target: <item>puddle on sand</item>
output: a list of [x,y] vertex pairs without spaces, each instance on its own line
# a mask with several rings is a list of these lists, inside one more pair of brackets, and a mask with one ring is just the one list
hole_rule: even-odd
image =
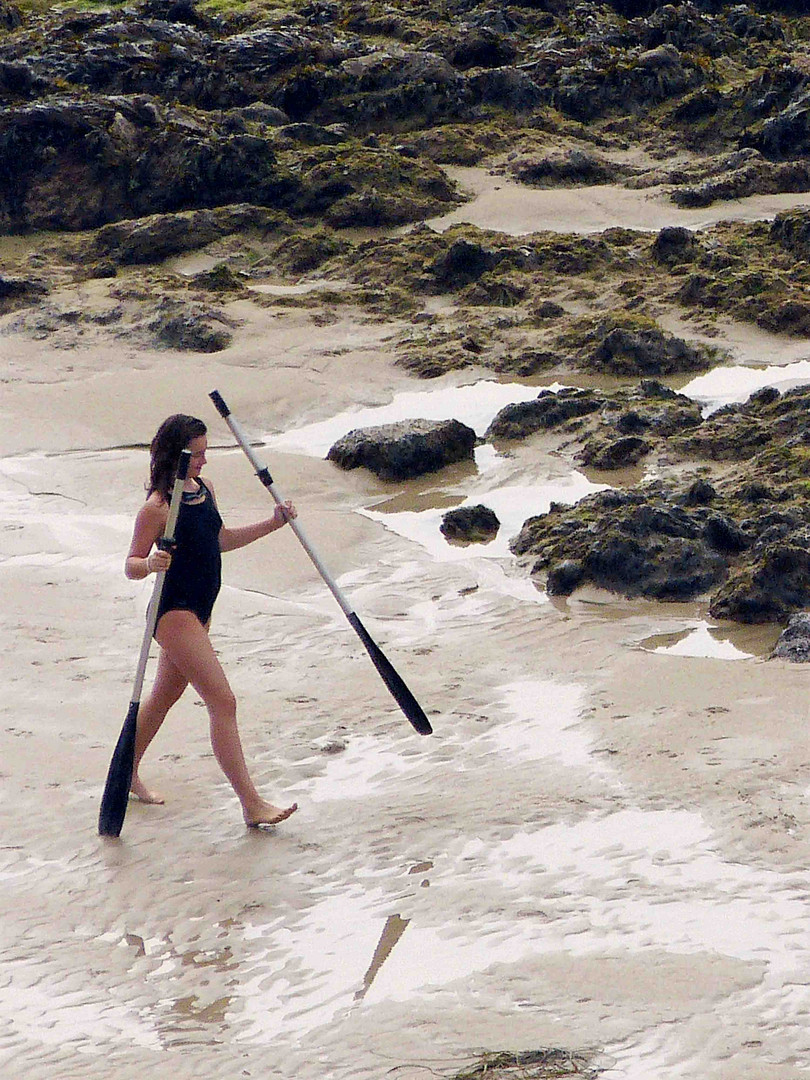
[[[268,943],[268,956],[282,945],[286,954],[269,963],[259,957],[254,977],[240,986],[238,1004],[232,1018],[241,1027],[237,1039],[262,1044],[292,1037],[297,1039],[334,1020],[339,1013],[389,999],[406,1000],[427,986],[444,984],[468,976],[497,962],[518,962],[527,951],[528,937],[510,927],[478,936],[479,927],[470,927],[470,934],[459,934],[456,921],[449,930],[415,926],[414,921],[402,914],[401,905],[409,900],[386,899],[380,890],[356,891],[325,898],[313,907],[294,929],[255,927],[254,933]],[[410,888],[422,889],[415,881]]]
[[[420,925],[408,910],[412,902],[407,893],[387,898],[380,889],[356,889],[320,900],[296,926],[274,924],[251,929],[251,937],[267,944],[236,991],[231,1022],[239,1025],[238,1038],[260,1043],[307,1034],[349,1009],[388,1000],[407,1000],[420,993],[471,976],[495,964],[512,964],[543,955],[590,956],[669,951],[681,955],[712,953],[766,965],[766,983],[746,993],[754,1010],[760,994],[786,992],[805,978],[810,925],[803,880],[725,860],[714,848],[711,831],[698,813],[627,809],[513,835],[500,843],[470,838],[430,870],[429,891],[466,886],[465,896],[480,897],[480,911],[468,910],[462,922],[449,915],[443,927]],[[542,905],[542,918],[516,918],[531,896]]]
[[702,620],[693,626],[673,632],[653,634],[638,643],[643,650],[664,655],[718,659],[735,661],[752,659],[762,652],[742,651],[727,637],[734,632],[719,632],[717,627]]
[[516,718],[495,724],[476,740],[482,744],[491,743],[498,751],[523,760],[557,759],[563,766],[605,772],[606,765],[592,756],[594,741],[581,715],[585,702],[585,692],[579,686],[547,680],[527,680],[498,688],[505,708]]
[[42,973],[39,962],[12,959],[4,961],[4,978],[9,983],[0,989],[0,1020],[14,1038],[36,1044],[65,1048],[73,1045],[77,1053],[99,1055],[106,1053],[105,1044],[111,1041],[152,1050],[158,1049],[160,1044],[156,1033],[150,1024],[141,1020],[135,1010],[110,1000],[100,985],[95,1000],[88,1000],[87,990],[67,991]]
[[500,527],[495,537],[488,543],[464,544],[449,543],[440,531],[440,524],[446,509],[441,507],[416,511],[402,511],[391,513],[374,509],[364,509],[359,512],[400,536],[421,544],[437,561],[454,561],[475,558],[500,558],[511,557],[508,541],[518,533],[527,517],[547,512],[552,502],[571,504],[596,491],[605,489],[605,485],[591,483],[585,475],[577,471],[552,482],[529,485],[515,485],[475,492],[456,505],[463,507],[483,503],[494,511],[500,522]]
[[703,375],[696,377],[681,388],[680,392],[700,404],[704,416],[710,415],[725,405],[744,402],[756,391],[766,387],[774,387],[782,393],[792,388],[810,383],[810,358],[783,365],[773,365],[761,368],[739,367],[718,367]]
[[[506,383],[484,380],[475,383],[461,386],[450,386],[435,390],[402,392],[396,395],[389,404],[356,410],[347,410],[327,420],[312,424],[277,435],[266,436],[264,441],[267,446],[280,451],[295,452],[324,457],[335,441],[354,429],[391,423],[407,419],[458,420],[473,428],[480,436],[500,409],[508,404],[530,400],[537,397],[540,387],[514,383]],[[560,389],[556,383],[551,389]]]

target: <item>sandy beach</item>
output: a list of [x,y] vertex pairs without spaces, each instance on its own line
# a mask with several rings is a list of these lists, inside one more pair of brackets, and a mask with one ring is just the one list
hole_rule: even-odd
[[[191,1079],[406,1080],[453,1076],[483,1053],[556,1047],[585,1052],[606,1080],[798,1080],[810,1071],[810,904],[810,751],[806,669],[767,658],[779,628],[718,626],[699,604],[652,604],[586,592],[552,603],[507,553],[509,532],[557,498],[577,499],[605,478],[575,474],[538,440],[411,483],[386,484],[363,472],[345,473],[323,460],[323,442],[398,407],[419,416],[437,408],[483,429],[508,395],[536,394],[540,380],[503,385],[475,367],[422,384],[394,366],[387,345],[397,325],[344,305],[326,325],[312,309],[259,307],[246,298],[227,306],[238,326],[229,349],[209,356],[126,344],[99,327],[37,341],[0,318],[0,644],[0,907],[0,1072],[11,1080]],[[258,440],[281,492],[294,500],[309,538],[432,720],[434,736],[419,738],[399,711],[290,530],[227,556],[212,634],[240,703],[240,729],[257,781],[270,799],[299,802],[300,812],[273,832],[249,833],[211,753],[204,710],[190,691],[175,708],[144,766],[144,778],[167,796],[164,807],[131,803],[120,841],[99,839],[95,827],[106,768],[129,701],[150,583],[128,582],[121,571],[147,471],[146,445],[165,414],[190,411],[210,424],[209,466],[225,521],[239,524],[269,514],[267,497],[207,397],[215,387]],[[468,500],[497,506],[503,532],[491,548],[451,548],[437,532],[441,511]],[[619,221],[644,228],[645,192],[590,206],[587,230]],[[93,280],[48,298],[59,309],[103,310],[107,284]],[[733,325],[729,337],[737,362],[753,363],[755,333]],[[759,360],[776,368],[807,360],[795,341]],[[568,203],[569,219],[583,218],[579,194]],[[648,227],[666,224],[657,206]]]

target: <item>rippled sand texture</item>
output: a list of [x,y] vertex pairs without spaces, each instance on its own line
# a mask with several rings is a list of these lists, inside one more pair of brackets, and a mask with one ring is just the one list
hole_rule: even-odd
[[[121,349],[90,339],[70,352],[1,334],[0,603],[0,1074],[15,1080],[275,1077],[302,1080],[449,1077],[481,1051],[559,1046],[592,1051],[609,1080],[799,1080],[810,1069],[810,908],[807,883],[810,772],[806,670],[765,659],[773,639],[712,624],[699,605],[633,604],[595,593],[553,603],[513,566],[506,535],[555,499],[577,499],[595,484],[534,443],[505,458],[485,449],[475,464],[402,486],[339,471],[321,459],[332,434],[387,415],[372,410],[432,407],[386,356],[386,329],[347,309],[340,324],[318,328],[308,312],[255,310],[242,301],[236,343],[217,358]],[[291,533],[227,556],[215,641],[239,697],[243,737],[257,777],[269,797],[299,801],[300,813],[271,834],[248,833],[209,749],[204,711],[191,693],[177,706],[143,772],[168,797],[165,807],[131,806],[120,842],[96,837],[98,803],[110,753],[129,699],[149,586],[125,581],[121,569],[146,470],[145,443],[166,413],[182,408],[211,422],[210,475],[226,519],[236,524],[266,513],[267,499],[206,398],[215,386],[259,437],[281,492],[295,500],[308,534],[378,641],[430,715],[436,734],[427,740],[413,734]],[[505,529],[489,548],[450,547],[436,534],[441,510],[468,500],[496,505]],[[446,394],[439,408],[481,428],[508,396],[527,396],[526,386],[464,388],[451,376],[430,385]],[[96,303],[88,287],[77,290],[74,303]]]

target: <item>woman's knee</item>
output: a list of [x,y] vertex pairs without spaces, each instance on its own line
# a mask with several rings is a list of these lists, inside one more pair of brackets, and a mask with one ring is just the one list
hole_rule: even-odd
[[237,705],[235,696],[228,683],[211,688],[200,694],[212,718],[229,719],[235,717]]

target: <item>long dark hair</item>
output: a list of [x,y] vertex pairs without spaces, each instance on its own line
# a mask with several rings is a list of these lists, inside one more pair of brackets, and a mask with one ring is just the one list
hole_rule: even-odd
[[193,439],[207,434],[207,427],[203,421],[195,417],[184,414],[174,414],[163,421],[155,435],[150,446],[151,457],[149,483],[147,487],[147,495],[157,491],[166,502],[170,501],[170,496],[181,451],[186,448]]

